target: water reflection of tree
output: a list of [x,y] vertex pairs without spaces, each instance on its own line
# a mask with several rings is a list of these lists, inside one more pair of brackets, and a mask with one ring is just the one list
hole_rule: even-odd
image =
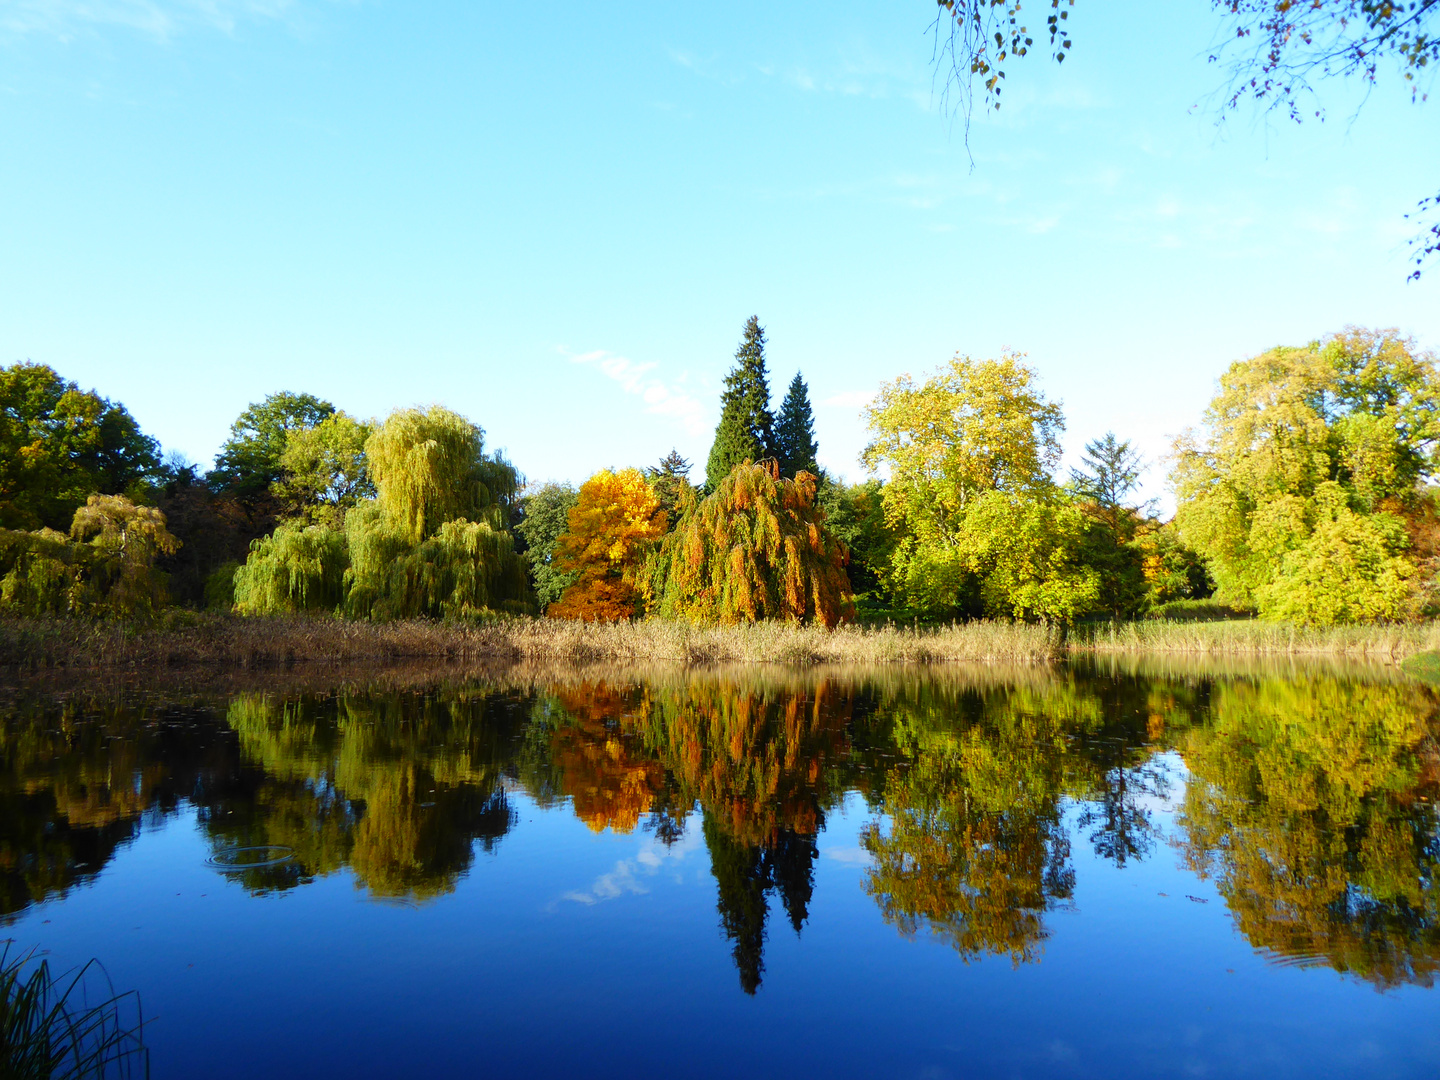
[[774,679],[738,680],[691,672],[683,678],[647,683],[587,683],[556,692],[554,699],[569,721],[554,722],[550,741],[559,787],[573,799],[576,811],[592,827],[631,831],[648,812],[647,826],[663,841],[672,842],[682,834],[686,818],[697,804],[703,809],[703,833],[716,882],[722,930],[731,938],[743,989],[753,994],[760,985],[770,894],[776,894],[797,934],[807,919],[818,833],[826,811],[841,800],[849,779],[845,771],[854,694],[807,680],[798,688]]
[[1440,825],[1436,813],[1440,774],[1435,701],[1427,690],[1407,684],[1373,684],[1325,677],[1218,684],[1213,694],[1211,723],[1192,730],[1181,744],[1192,775],[1181,816],[1184,856],[1191,869],[1215,878],[1237,924],[1254,945],[1306,963],[1322,963],[1383,988],[1410,982],[1430,986],[1440,965]]
[[449,688],[425,693],[362,694],[278,700],[261,695],[239,695],[230,704],[228,718],[246,758],[260,766],[263,774],[255,790],[220,813],[212,811],[205,821],[216,846],[283,846],[296,852],[293,861],[242,873],[241,880],[252,889],[279,889],[350,864],[359,885],[378,896],[425,898],[450,891],[470,866],[476,841],[488,851],[515,821],[503,784],[527,712],[522,703],[507,695]]
[[8,708],[0,734],[0,914],[12,914],[95,874],[149,814],[192,803],[213,846],[288,846],[295,859],[237,875],[252,890],[286,889],[348,866],[372,895],[424,898],[445,892],[514,825],[510,793],[517,785],[543,806],[566,798],[590,828],[629,832],[644,826],[666,843],[679,839],[698,805],[721,917],[745,990],[754,992],[763,978],[766,933],[779,909],[798,934],[809,918],[819,831],[847,793],[860,790],[878,815],[863,841],[873,860],[865,881],[883,916],[906,934],[933,932],[967,958],[1002,954],[1019,963],[1039,955],[1050,911],[1072,896],[1071,831],[1120,866],[1156,850],[1155,797],[1168,794],[1156,748],[1178,749],[1192,773],[1179,823],[1181,850],[1193,869],[1216,878],[1239,926],[1259,948],[1357,974],[1379,986],[1430,982],[1439,963],[1440,758],[1434,697],[1413,686],[1315,673],[1169,679],[1118,671],[1100,678],[1062,669],[970,674],[940,670],[892,676],[688,671],[650,678],[561,678],[508,690],[456,681],[420,690],[233,696],[218,716],[204,707],[53,699],[31,709]]
[[1060,801],[1067,784],[1068,735],[1076,728],[1095,723],[1094,699],[1061,682],[1047,692],[995,690],[937,697],[929,693],[892,702],[897,763],[889,769],[880,803],[889,823],[868,826],[862,843],[874,860],[864,885],[886,919],[908,936],[925,927],[968,959],[989,954],[1008,955],[1016,964],[1033,959],[1046,935],[1044,913],[1072,896],[1074,879]]
[[169,812],[207,776],[223,770],[224,750],[200,735],[201,723],[193,711],[179,705],[139,705],[71,697],[10,708],[0,720],[0,918],[11,916],[95,877],[120,847],[138,835],[143,814]]

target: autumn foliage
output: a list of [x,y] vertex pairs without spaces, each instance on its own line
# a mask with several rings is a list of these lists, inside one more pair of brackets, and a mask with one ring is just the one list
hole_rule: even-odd
[[637,578],[654,544],[665,533],[666,517],[649,482],[637,469],[618,471],[602,470],[583,484],[568,517],[568,531],[559,538],[559,563],[564,570],[579,574],[577,579],[547,611],[551,617],[588,621],[619,621],[635,617],[643,602]]
[[664,581],[660,591],[660,613],[698,622],[730,624],[768,619],[798,622],[818,621],[828,628],[854,617],[851,590],[845,567],[847,555],[844,545],[825,528],[824,515],[816,503],[817,478],[804,470],[793,479],[782,479],[774,462],[756,464],[747,462],[735,467],[712,494],[689,511],[666,540],[662,556]]

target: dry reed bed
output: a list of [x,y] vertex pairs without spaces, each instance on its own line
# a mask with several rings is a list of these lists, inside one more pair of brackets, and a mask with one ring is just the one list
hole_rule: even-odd
[[[512,619],[478,625],[416,620],[378,624],[329,618],[255,618],[175,612],[150,625],[63,620],[0,619],[0,668],[25,671],[91,668],[146,668],[206,665],[246,668],[301,663],[336,665],[376,662],[623,664],[721,665],[725,664],[862,665],[977,663],[1015,665],[1042,663],[1067,651],[1046,627],[998,622],[975,622],[932,629],[843,627],[837,630],[773,623],[727,627],[697,627],[668,620],[598,625],[538,618]],[[1260,622],[1186,623],[1152,621],[1078,632],[1070,638],[1068,653],[1105,655],[1186,654],[1245,657],[1336,657],[1393,664],[1418,652],[1440,649],[1440,623],[1313,630]]]
[[1071,648],[1097,654],[1212,654],[1232,656],[1324,656],[1396,663],[1416,653],[1440,649],[1440,622],[1347,626],[1318,629],[1255,620],[1201,623],[1148,620],[1101,628],[1072,640]]
[[346,663],[420,659],[453,661],[530,660],[584,664],[600,662],[705,664],[938,663],[962,661],[1032,663],[1049,659],[1056,650],[1045,627],[979,622],[932,630],[845,627],[832,632],[820,628],[773,623],[731,627],[701,627],[658,621],[598,625],[538,618],[505,620],[481,625],[443,623],[426,620],[374,623],[325,618],[263,618],[177,613],[153,625],[30,619],[0,619],[0,666],[24,670],[126,666],[133,667],[221,664],[249,667],[301,662]]

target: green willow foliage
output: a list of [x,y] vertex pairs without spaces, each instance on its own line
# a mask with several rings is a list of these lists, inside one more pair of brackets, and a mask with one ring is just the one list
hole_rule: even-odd
[[346,612],[377,619],[415,616],[468,617],[496,610],[523,611],[530,603],[525,561],[517,554],[507,522],[521,485],[517,471],[502,458],[485,455],[482,430],[459,415],[440,407],[397,411],[369,438],[365,455],[378,495],[347,514],[345,532],[352,562],[346,577]]
[[660,614],[702,623],[733,623],[771,618],[797,622],[818,621],[829,627],[854,616],[851,592],[845,570],[846,548],[825,529],[824,514],[816,504],[816,477],[803,471],[792,480],[780,478],[775,463],[736,465],[711,496],[691,507],[665,541],[657,564],[664,583],[658,590]]
[[378,495],[355,503],[344,515],[343,531],[327,525],[284,525],[254,546],[247,564],[236,574],[236,608],[246,614],[307,610],[336,610],[352,616],[381,619],[421,616],[471,618],[495,611],[525,611],[531,605],[525,564],[506,525],[521,483],[515,469],[501,458],[484,454],[482,431],[459,415],[440,407],[396,411],[364,444],[364,458]]
[[273,534],[252,542],[252,556],[234,575],[236,610],[243,614],[258,615],[302,611],[335,610],[344,599],[344,576],[348,561],[343,535],[328,527],[283,524]]
[[0,613],[25,615],[150,616],[167,604],[164,576],[155,567],[156,558],[175,553],[180,543],[168,532],[164,515],[153,507],[137,506],[123,496],[91,495],[85,505],[76,510],[69,537],[50,529],[27,532],[0,529]]

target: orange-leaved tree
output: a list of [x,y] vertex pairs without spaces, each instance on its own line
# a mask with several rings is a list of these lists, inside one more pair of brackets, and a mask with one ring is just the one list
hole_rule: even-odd
[[826,529],[824,514],[816,502],[817,477],[802,470],[792,479],[781,479],[775,462],[738,464],[711,495],[690,509],[666,539],[660,561],[664,578],[659,612],[696,622],[727,624],[764,619],[781,619],[794,622],[817,621],[830,628],[853,617],[852,594],[845,567],[849,555],[843,544]]
[[668,523],[654,491],[642,473],[634,468],[616,472],[602,470],[584,483],[568,516],[568,531],[557,540],[561,567],[580,576],[546,612],[552,617],[593,621],[614,621],[633,618],[641,601],[636,577],[655,542],[664,534]]

